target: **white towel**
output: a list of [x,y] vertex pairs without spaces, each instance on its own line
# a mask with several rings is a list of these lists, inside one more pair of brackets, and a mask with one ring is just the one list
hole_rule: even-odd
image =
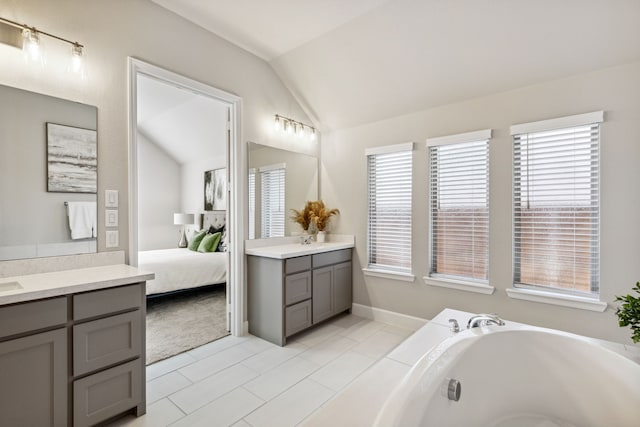
[[71,239],[84,239],[98,236],[96,228],[97,222],[97,211],[96,202],[68,202],[68,210],[69,224],[71,232]]

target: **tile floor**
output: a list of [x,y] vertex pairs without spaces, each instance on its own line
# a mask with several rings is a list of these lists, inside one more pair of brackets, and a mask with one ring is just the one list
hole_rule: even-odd
[[286,347],[280,347],[253,336],[239,337],[230,336],[154,364],[147,367],[147,415],[137,418],[131,416],[115,421],[109,427],[132,426],[158,427],[163,426],[293,426],[298,425],[356,379],[415,331],[349,315],[343,315],[291,339]]

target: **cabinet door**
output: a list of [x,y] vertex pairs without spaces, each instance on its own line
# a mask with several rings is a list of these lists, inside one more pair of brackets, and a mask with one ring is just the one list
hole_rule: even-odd
[[334,293],[334,313],[339,313],[351,309],[352,305],[352,264],[350,260],[349,262],[338,264],[333,267],[334,271],[333,277]]
[[66,426],[68,394],[67,383],[68,374],[67,359],[67,329],[58,329],[0,343],[0,414],[0,426]]
[[323,267],[325,268],[313,269],[313,281],[312,285],[313,289],[312,301],[313,313],[313,322],[314,324],[332,316],[334,312],[333,267]]

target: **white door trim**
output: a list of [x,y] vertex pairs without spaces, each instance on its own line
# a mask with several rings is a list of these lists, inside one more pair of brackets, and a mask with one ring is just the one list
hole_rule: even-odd
[[230,141],[229,160],[230,172],[227,225],[228,229],[230,261],[228,280],[230,277],[231,316],[230,333],[237,336],[244,334],[245,283],[244,276],[244,237],[245,231],[244,222],[246,177],[243,172],[247,163],[246,145],[241,143],[241,119],[242,99],[235,95],[132,57],[128,57],[128,120],[129,144],[129,263],[137,267],[138,240],[137,147],[137,74],[144,74],[218,100],[227,104],[230,109]]

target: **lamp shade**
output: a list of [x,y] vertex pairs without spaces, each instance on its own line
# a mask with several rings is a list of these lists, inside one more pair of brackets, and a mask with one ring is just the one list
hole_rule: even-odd
[[194,214],[178,213],[174,213],[174,225],[178,225],[193,224],[195,219]]

